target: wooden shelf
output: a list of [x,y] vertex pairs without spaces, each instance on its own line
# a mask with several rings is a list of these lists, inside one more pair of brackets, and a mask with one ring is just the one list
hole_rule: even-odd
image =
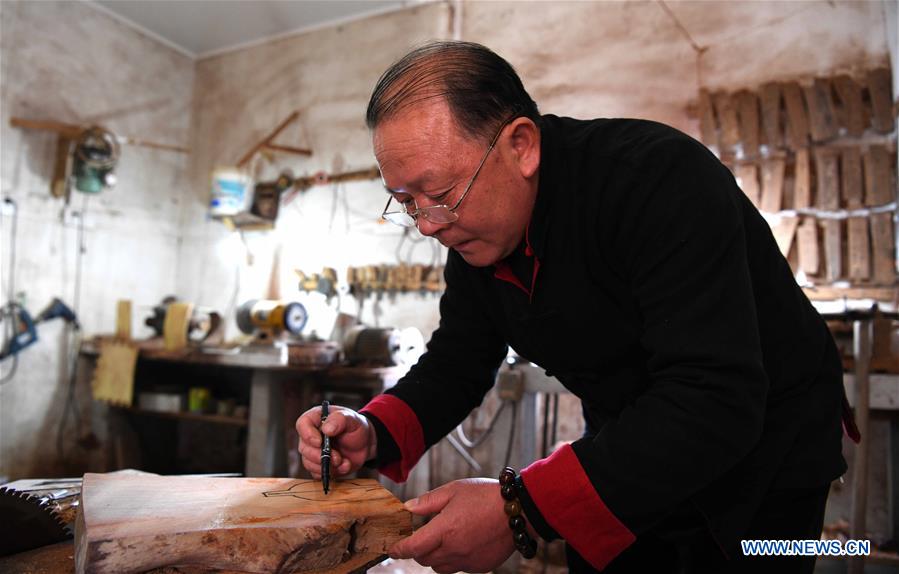
[[247,426],[247,419],[231,416],[207,414],[202,414],[187,412],[169,412],[148,410],[135,407],[113,407],[119,410],[139,415],[181,420],[188,420],[201,422],[239,426]]

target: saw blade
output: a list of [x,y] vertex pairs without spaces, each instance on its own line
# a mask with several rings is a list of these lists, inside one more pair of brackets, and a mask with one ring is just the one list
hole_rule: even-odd
[[71,538],[72,533],[69,527],[55,513],[51,504],[45,499],[0,486],[0,556],[22,552]]

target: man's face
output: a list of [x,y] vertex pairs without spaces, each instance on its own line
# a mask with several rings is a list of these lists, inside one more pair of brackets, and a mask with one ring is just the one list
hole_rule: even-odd
[[[412,106],[379,125],[373,133],[373,147],[385,184],[393,193],[396,201],[407,204],[408,210],[442,204],[452,207],[460,198],[488,148],[489,142],[471,138],[458,128],[445,101],[439,97]],[[509,161],[507,134],[503,132],[482,167],[469,192],[456,211],[458,221],[440,225],[421,217],[417,220],[419,231],[424,235],[436,237],[444,246],[454,249],[472,266],[485,266],[493,264],[511,253],[521,240],[529,218],[532,202],[524,200],[526,184]]]

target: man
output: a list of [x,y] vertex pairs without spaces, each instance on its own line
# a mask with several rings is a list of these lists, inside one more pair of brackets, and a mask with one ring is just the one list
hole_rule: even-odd
[[[763,563],[742,557],[740,539],[814,539],[820,535],[829,483],[846,470],[841,453],[842,368],[829,331],[798,287],[765,222],[737,186],[730,172],[699,143],[670,127],[639,120],[576,120],[540,114],[510,65],[487,48],[472,43],[442,42],[415,49],[381,76],[366,113],[375,152],[390,197],[383,218],[417,228],[449,248],[440,324],[421,359],[396,386],[361,410],[336,409],[321,430],[332,438],[334,475],[346,474],[369,462],[393,480],[402,481],[425,451],[464,419],[489,390],[508,345],[555,376],[583,402],[588,435],[524,469],[509,491],[488,479],[455,481],[406,504],[409,510],[434,519],[390,550],[394,557],[411,557],[439,572],[491,570],[518,548],[524,555],[536,537],[565,539],[572,572],[749,572]],[[319,409],[312,409],[296,421],[305,468],[319,477]],[[813,558],[779,558],[772,564],[791,572],[812,572]],[[521,514],[508,527],[503,498],[520,504]]]

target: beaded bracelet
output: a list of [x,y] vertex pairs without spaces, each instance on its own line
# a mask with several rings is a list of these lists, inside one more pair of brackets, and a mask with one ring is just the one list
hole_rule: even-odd
[[501,496],[505,501],[504,510],[509,519],[508,525],[512,531],[514,544],[519,553],[526,559],[532,558],[536,555],[537,543],[527,532],[527,523],[522,512],[522,507],[519,498],[519,489],[523,487],[514,469],[507,467],[498,475],[501,488]]

